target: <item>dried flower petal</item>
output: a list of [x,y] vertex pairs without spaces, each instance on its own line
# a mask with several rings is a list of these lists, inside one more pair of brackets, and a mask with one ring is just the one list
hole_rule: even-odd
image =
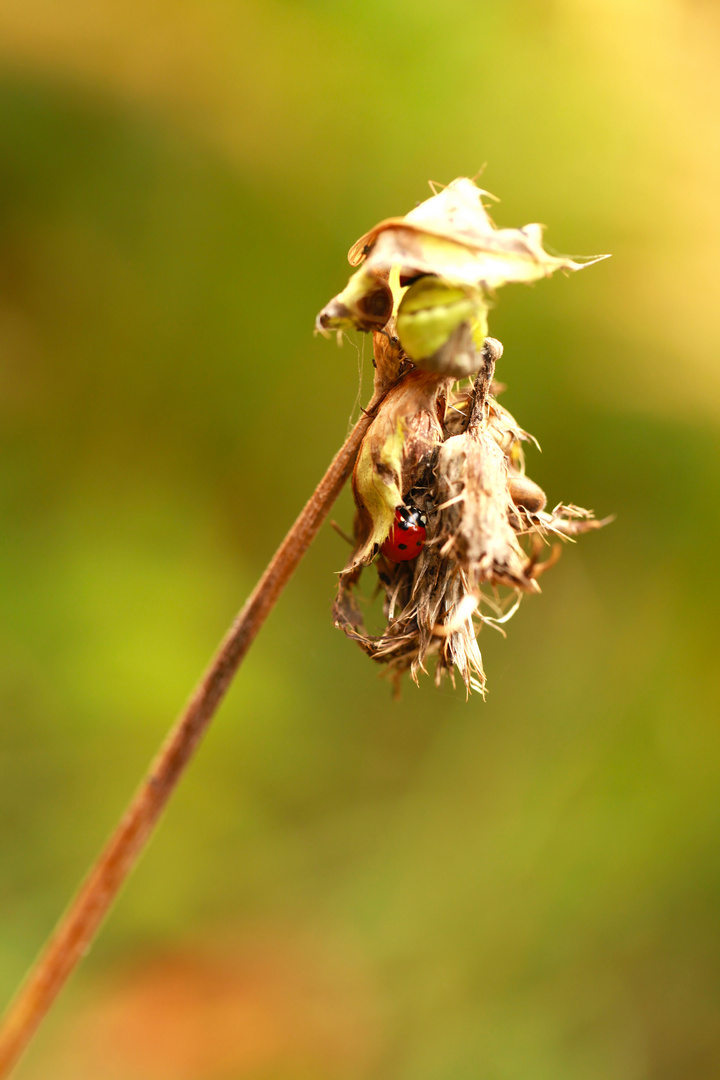
[[399,265],[402,275],[413,278],[423,274],[435,274],[450,283],[480,286],[492,289],[510,282],[530,282],[548,276],[558,269],[577,270],[607,257],[603,255],[581,259],[551,256],[542,247],[542,226],[534,223],[518,229],[496,229],[482,202],[483,195],[493,198],[467,178],[459,178],[402,217],[384,220],[354,244],[348,255],[350,265],[357,265],[365,260],[363,269],[377,275]]

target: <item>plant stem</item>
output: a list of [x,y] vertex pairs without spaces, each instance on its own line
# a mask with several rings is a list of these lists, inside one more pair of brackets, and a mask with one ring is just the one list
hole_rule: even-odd
[[7,1077],[79,960],[86,954],[108,911],[151,836],[163,810],[226,693],[235,674],[260,629],[298,565],[351,472],[361,442],[383,397],[376,394],[362,415],[268,565],[256,587],[232,625],[185,708],[171,730],[140,787],[68,909],[37,960],[0,1025],[0,1080]]

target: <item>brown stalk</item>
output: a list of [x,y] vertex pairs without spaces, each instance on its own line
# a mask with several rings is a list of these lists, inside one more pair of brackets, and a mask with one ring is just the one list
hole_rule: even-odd
[[6,1079],[78,962],[87,951],[119,891],[150,838],[164,808],[223,699],[234,676],[258,632],[305,553],[352,470],[362,440],[384,395],[375,394],[273,557],[254,590],[228,632],[182,714],[175,723],[132,801],[30,972],[0,1024],[0,1080]]

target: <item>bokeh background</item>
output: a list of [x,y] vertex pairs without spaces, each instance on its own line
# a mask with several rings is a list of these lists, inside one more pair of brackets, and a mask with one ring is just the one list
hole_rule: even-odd
[[[276,0],[5,0],[0,8],[0,502],[0,998],[6,1002],[113,824],[233,615],[339,445],[370,386],[370,348],[312,337],[314,315],[348,278],[347,247],[372,224],[428,196],[427,183],[483,171],[480,183],[502,199],[492,212],[499,226],[546,222],[548,246],[566,254],[614,253],[580,275],[501,290],[490,331],[504,342],[505,404],[542,443],[527,469],[550,496],[618,515],[613,526],[570,547],[502,637],[483,631],[488,701],[424,682],[396,703],[374,665],[330,624],[335,575],[347,557],[342,540],[326,526],[254,646],[223,710],[102,934],[17,1071],[18,1080],[707,1080],[720,1076],[720,747],[717,663],[720,164],[720,15],[710,0],[400,0],[351,3]],[[345,492],[333,515],[347,528],[352,508]]]

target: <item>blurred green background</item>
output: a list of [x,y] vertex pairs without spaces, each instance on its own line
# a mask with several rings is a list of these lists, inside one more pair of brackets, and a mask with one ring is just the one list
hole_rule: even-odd
[[[373,664],[330,625],[330,603],[347,548],[326,526],[259,638],[138,871],[17,1073],[19,1080],[707,1080],[720,1076],[720,736],[717,720],[719,357],[720,14],[703,0],[486,0],[482,3],[165,0],[5,0],[0,9],[0,493],[3,523],[0,535],[0,998],[6,1002],[116,819],[223,632],[340,443],[370,386],[370,349],[312,337],[314,315],[347,281],[346,249],[370,226],[430,195],[427,183],[484,171],[480,183],[502,199],[492,212],[499,226],[547,222],[547,245],[566,254],[614,253],[579,276],[501,290],[490,331],[504,342],[504,403],[543,444],[527,468],[554,501],[576,501],[618,521],[572,547],[508,627],[508,637],[482,632],[489,699],[408,683],[398,705]],[[333,514],[347,528],[352,514],[347,491]]]

